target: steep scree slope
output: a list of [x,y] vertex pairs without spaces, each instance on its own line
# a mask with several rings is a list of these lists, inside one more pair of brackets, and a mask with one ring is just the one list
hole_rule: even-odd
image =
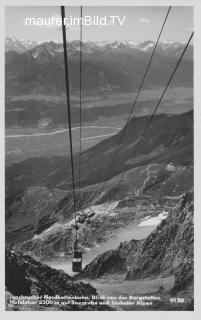
[[[13,306],[9,304],[8,302],[12,295],[17,296],[23,295],[24,296],[30,296],[34,295],[41,296],[47,295],[52,296],[58,295],[63,296],[89,296],[96,295],[96,290],[91,285],[80,282],[76,282],[69,276],[62,271],[53,269],[48,266],[37,261],[27,255],[23,255],[19,252],[7,248],[6,251],[5,267],[6,273],[6,278],[5,280],[7,293],[7,310],[12,310]],[[57,310],[93,310],[101,310],[102,306],[75,306],[69,305],[58,307],[53,307],[49,305],[45,307],[38,304],[29,308],[36,310],[52,309]],[[25,307],[19,306],[14,306],[18,310],[25,310]],[[111,310],[106,306],[104,306],[104,310]]]

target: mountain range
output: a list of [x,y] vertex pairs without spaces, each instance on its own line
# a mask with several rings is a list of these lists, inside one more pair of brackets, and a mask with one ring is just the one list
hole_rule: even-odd
[[[155,43],[151,41],[139,43],[120,41],[115,41],[110,43],[100,42],[87,42],[83,43],[83,89],[87,92],[93,91],[93,94],[104,91],[109,92],[126,92],[135,90],[139,85]],[[15,40],[12,46],[12,40],[7,39],[6,50],[6,96],[16,96],[24,94],[60,94],[65,92],[64,78],[63,45],[52,41],[39,44],[27,43]],[[163,85],[166,81],[185,45],[175,42],[160,42],[156,51],[155,56],[144,86],[146,88],[150,88]],[[174,86],[192,86],[193,80],[193,46],[189,46],[182,63],[174,80]],[[79,75],[80,41],[73,41],[68,43],[70,77],[71,89],[74,92],[79,89]]]
[[[112,49],[136,49],[140,51],[147,52],[151,52],[156,42],[149,40],[141,42],[136,42],[127,40],[115,40],[113,41],[92,41],[82,42],[82,47],[83,53],[91,53],[97,51],[102,51]],[[48,46],[48,42],[40,43],[30,40],[20,40],[15,37],[6,37],[5,44],[5,51],[14,51],[18,53],[24,52],[35,47],[39,47],[44,45]],[[174,41],[160,41],[158,45],[158,52],[168,55],[172,55],[179,54],[182,49],[184,48],[184,44]],[[63,51],[63,44],[58,42],[50,41],[48,49],[52,55],[58,52]],[[68,43],[70,53],[80,50],[80,40],[75,40]],[[190,46],[189,55],[193,53],[193,48],[194,47]],[[37,49],[35,52],[35,57],[37,54]]]

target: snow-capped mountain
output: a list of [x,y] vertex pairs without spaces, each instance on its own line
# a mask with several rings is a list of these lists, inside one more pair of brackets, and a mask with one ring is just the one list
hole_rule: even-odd
[[22,53],[28,50],[33,48],[38,45],[38,43],[34,41],[30,40],[26,40],[26,39],[19,40],[15,37],[6,37],[5,44],[5,50],[8,51],[14,51],[18,53]]
[[[135,50],[147,53],[151,53],[156,42],[149,40],[143,42],[127,40],[116,40],[114,41],[91,41],[83,42],[82,48],[83,52],[88,54],[96,52],[101,52],[109,50]],[[15,37],[6,37],[6,41],[5,45],[6,51],[13,51],[21,53],[34,48],[33,53],[33,57],[37,57],[44,52],[48,53],[52,56],[58,53],[63,51],[63,44],[56,41],[52,41],[40,43],[40,44],[34,41],[28,40],[19,40]],[[178,42],[172,41],[162,41],[158,43],[157,52],[160,54],[171,56],[179,55],[181,51],[184,47],[184,44]],[[75,40],[68,43],[69,54],[72,54],[80,50],[80,40]],[[191,45],[189,48],[190,55],[192,56],[193,50]]]
[[[111,42],[85,42],[82,44],[83,56],[83,73],[85,77],[84,90],[96,90],[101,91],[104,87],[104,90],[120,90],[123,92],[131,91],[138,87],[140,81],[143,73],[144,67],[149,59],[150,55],[153,51],[155,43],[152,41],[141,42],[141,43],[129,41],[115,41]],[[63,52],[63,44],[51,41],[42,43],[22,53],[10,51],[7,51],[5,56],[6,66],[7,94],[12,95],[16,95],[34,92],[53,93],[60,94],[64,91]],[[183,51],[184,44],[168,42],[162,42],[158,44],[155,54],[155,62],[149,72],[149,77],[146,84],[148,86],[161,86],[165,84],[165,76],[176,62]],[[193,62],[193,48],[191,45],[186,52],[183,60],[182,69],[178,70],[175,85],[180,86],[192,86]],[[71,68],[71,80],[73,84],[73,91],[78,89],[80,49],[80,40],[68,42],[68,53],[70,58]],[[22,43],[20,47],[24,50],[25,46]]]

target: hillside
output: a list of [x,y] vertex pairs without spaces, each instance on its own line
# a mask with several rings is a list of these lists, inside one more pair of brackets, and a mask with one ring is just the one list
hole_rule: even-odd
[[126,278],[129,279],[140,278],[158,275],[167,275],[174,274],[176,279],[176,287],[178,288],[188,286],[193,280],[193,260],[194,254],[193,245],[194,241],[193,222],[193,205],[194,201],[192,192],[190,192],[185,195],[176,208],[170,212],[168,218],[161,223],[156,230],[145,241],[142,249],[127,275]]
[[[142,284],[147,282],[148,287],[151,280],[159,281],[168,277],[175,277],[173,288],[166,290],[163,285],[157,290],[162,300],[155,306],[154,310],[193,310],[194,301],[193,297],[194,287],[194,244],[193,199],[193,192],[191,191],[184,195],[175,208],[170,210],[167,217],[158,226],[145,240],[133,240],[121,243],[117,249],[106,251],[97,257],[85,267],[83,271],[74,278],[81,279],[85,278],[92,279],[91,283],[104,290],[103,284],[108,282],[108,286],[115,286],[115,281],[110,279],[122,279],[123,275],[127,287],[129,287],[129,282],[133,282],[133,286],[138,286],[141,279]],[[176,305],[169,303],[173,297],[177,303]],[[123,287],[123,282],[119,280],[119,288]],[[108,290],[105,284],[105,292]]]
[[[13,196],[6,199],[6,242],[14,244],[17,244],[28,240],[35,236],[39,235],[44,232],[53,225],[64,225],[70,221],[72,221],[72,217],[74,209],[73,202],[72,193],[55,188],[37,187],[31,187]],[[102,198],[104,194],[102,196],[96,192],[83,192],[79,197],[78,205],[81,207],[86,207],[91,205]],[[66,231],[67,236],[70,231]],[[62,237],[62,233],[57,240]]]
[[[107,310],[111,310],[112,309],[106,306],[96,305],[91,306],[90,304],[87,305],[86,300],[78,298],[83,296],[88,298],[90,303],[91,296],[97,294],[96,290],[89,284],[74,281],[73,278],[61,271],[56,270],[35,260],[29,256],[21,254],[22,253],[7,248],[5,261],[6,277],[5,281],[6,287],[6,310],[12,311],[15,310],[23,311],[30,310],[42,311],[46,310],[76,311]],[[29,304],[25,304],[17,305],[9,302],[13,300],[13,296],[22,296],[35,296],[36,299],[30,298],[31,305]],[[66,303],[66,306],[63,302],[68,302],[69,298],[57,300],[57,305],[54,299],[56,295],[63,297],[65,296],[69,297],[77,303],[85,301],[86,305],[75,305]],[[44,305],[43,301],[45,301],[45,295],[50,297],[48,301],[54,301],[54,304],[49,303]],[[27,302],[26,298],[20,300]],[[72,297],[78,296],[77,300]]]
[[[107,181],[118,176],[126,166],[128,170],[136,168],[135,174],[139,174],[137,168],[156,163],[160,166],[166,166],[169,162],[173,162],[176,167],[180,168],[178,174],[182,173],[181,168],[186,169],[182,172],[188,175],[188,170],[193,163],[193,111],[179,115],[156,115],[134,158],[136,159],[131,159],[132,154],[136,144],[142,133],[149,119],[148,117],[135,118],[131,119],[126,129],[122,129],[119,133],[99,143],[95,146],[87,150],[82,153],[81,176],[81,187],[89,186],[103,182],[107,177]],[[16,164],[6,167],[6,193],[9,197],[29,187],[38,186],[54,187],[67,190],[71,188],[71,173],[69,165],[69,158],[56,156],[49,158],[31,158]],[[121,145],[120,145],[118,155],[112,166],[112,170],[108,171],[118,144],[121,139]],[[79,156],[74,154],[74,166],[78,169],[79,160]],[[163,175],[161,171],[161,179],[165,179],[173,174]],[[121,138],[122,133],[124,137]]]
[[152,233],[144,240],[137,241],[132,239],[130,242],[121,243],[117,249],[106,252],[99,256],[84,268],[83,272],[79,277],[96,278],[102,276],[107,273],[113,273],[120,272],[126,274],[125,279],[131,280],[175,275],[175,285],[174,292],[179,291],[193,285],[193,262],[194,254],[193,245],[194,239],[193,216],[193,205],[194,201],[193,196],[193,192],[187,192],[174,209],[170,210],[166,219],[164,219]]
[[[192,188],[193,184],[193,112],[180,115],[157,115],[154,120],[138,151],[133,160],[129,160],[134,149],[137,140],[140,136],[148,118],[147,117],[133,118],[128,125],[118,156],[110,169],[112,159],[121,133],[117,134],[82,153],[81,184],[80,193],[76,188],[76,195],[78,210],[89,206],[102,205],[101,211],[104,212],[104,207],[108,200],[112,202],[119,201],[115,210],[128,209],[128,219],[123,218],[122,225],[132,220],[132,206],[139,202],[141,209],[141,197],[149,198],[145,209],[148,215],[150,205],[160,205],[155,211],[155,215],[163,211],[167,202],[169,207],[174,205],[176,198]],[[59,231],[58,224],[66,224],[72,219],[73,207],[71,188],[71,174],[69,158],[57,157],[29,159],[6,167],[6,238],[9,243],[18,243],[29,240],[37,234],[39,240],[29,243],[28,247],[34,250],[42,246],[43,250],[48,256],[52,253],[63,250],[60,244],[64,233],[69,236],[69,231],[63,230],[62,234],[58,235]],[[53,226],[54,233],[42,243],[39,236],[43,237],[43,231]],[[105,232],[109,232],[106,218],[103,225],[102,235],[96,234],[95,239],[104,236]],[[120,185],[116,188],[122,172],[127,165],[128,169]],[[92,232],[87,242],[90,246],[94,240]],[[74,164],[77,169],[79,157],[74,155]],[[89,230],[85,228],[83,236],[84,242]],[[94,225],[100,224],[99,218],[95,216]],[[57,234],[59,242],[53,247]],[[51,243],[50,249],[46,250],[46,245]],[[68,240],[72,240],[72,233]],[[76,174],[76,186],[78,177]]]

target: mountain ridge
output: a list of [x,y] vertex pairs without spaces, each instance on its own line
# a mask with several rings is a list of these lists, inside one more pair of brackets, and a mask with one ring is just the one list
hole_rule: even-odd
[[[140,51],[147,52],[151,51],[156,42],[151,40],[142,41],[122,40],[113,40],[109,41],[82,41],[82,46],[83,52],[88,52],[86,53],[92,52],[97,49],[100,50],[104,50],[107,46],[107,48],[116,49],[129,48],[136,49]],[[34,47],[38,47],[50,44],[55,48],[56,52],[63,51],[63,45],[60,41],[39,42],[41,43],[35,41],[22,39],[22,40],[18,39],[15,37],[6,37],[5,42],[5,46],[6,51],[15,51],[21,53],[34,48]],[[184,47],[184,44],[176,41],[171,41],[163,40],[159,42],[159,49],[161,53],[174,54],[176,50],[179,50]],[[70,50],[71,49],[79,50],[80,44],[80,40],[73,40],[68,42]],[[193,47],[191,44],[191,51]],[[17,48],[19,44],[19,49]]]
[[101,277],[106,273],[115,273],[121,272],[125,273],[125,279],[130,280],[161,276],[174,275],[176,279],[175,284],[175,289],[180,290],[191,283],[193,280],[193,243],[194,237],[193,228],[193,213],[194,195],[192,190],[185,194],[175,207],[170,210],[166,219],[164,219],[150,235],[144,240],[132,240],[128,242],[121,243],[119,247],[115,250],[107,251],[93,260],[90,264],[86,265],[83,271],[78,277],[95,278]]
[[[83,50],[83,68],[82,72],[83,82],[83,90],[95,94],[118,92],[129,92],[135,90],[139,85],[144,73],[145,66],[148,62],[150,57],[151,51],[147,50],[141,50],[127,46],[120,46],[117,48],[109,45],[103,46],[94,46],[91,48],[91,44],[85,44]],[[47,93],[51,95],[65,93],[65,87],[63,53],[63,48],[62,44],[57,44],[51,41],[39,45],[22,53],[18,53],[13,51],[7,51],[5,56],[6,64],[6,96],[17,96],[23,94],[36,94]],[[159,47],[156,51],[155,56],[145,83],[144,88],[151,88],[163,85],[177,61],[185,45],[181,44],[178,48],[173,46],[173,50],[164,54],[165,51]],[[193,48],[189,47],[182,61],[182,66],[178,70],[174,80],[174,86],[192,86],[193,80]],[[71,82],[71,89],[73,93],[79,90],[79,61],[80,57],[79,46],[79,41],[69,42],[68,48],[70,69],[69,74]]]

